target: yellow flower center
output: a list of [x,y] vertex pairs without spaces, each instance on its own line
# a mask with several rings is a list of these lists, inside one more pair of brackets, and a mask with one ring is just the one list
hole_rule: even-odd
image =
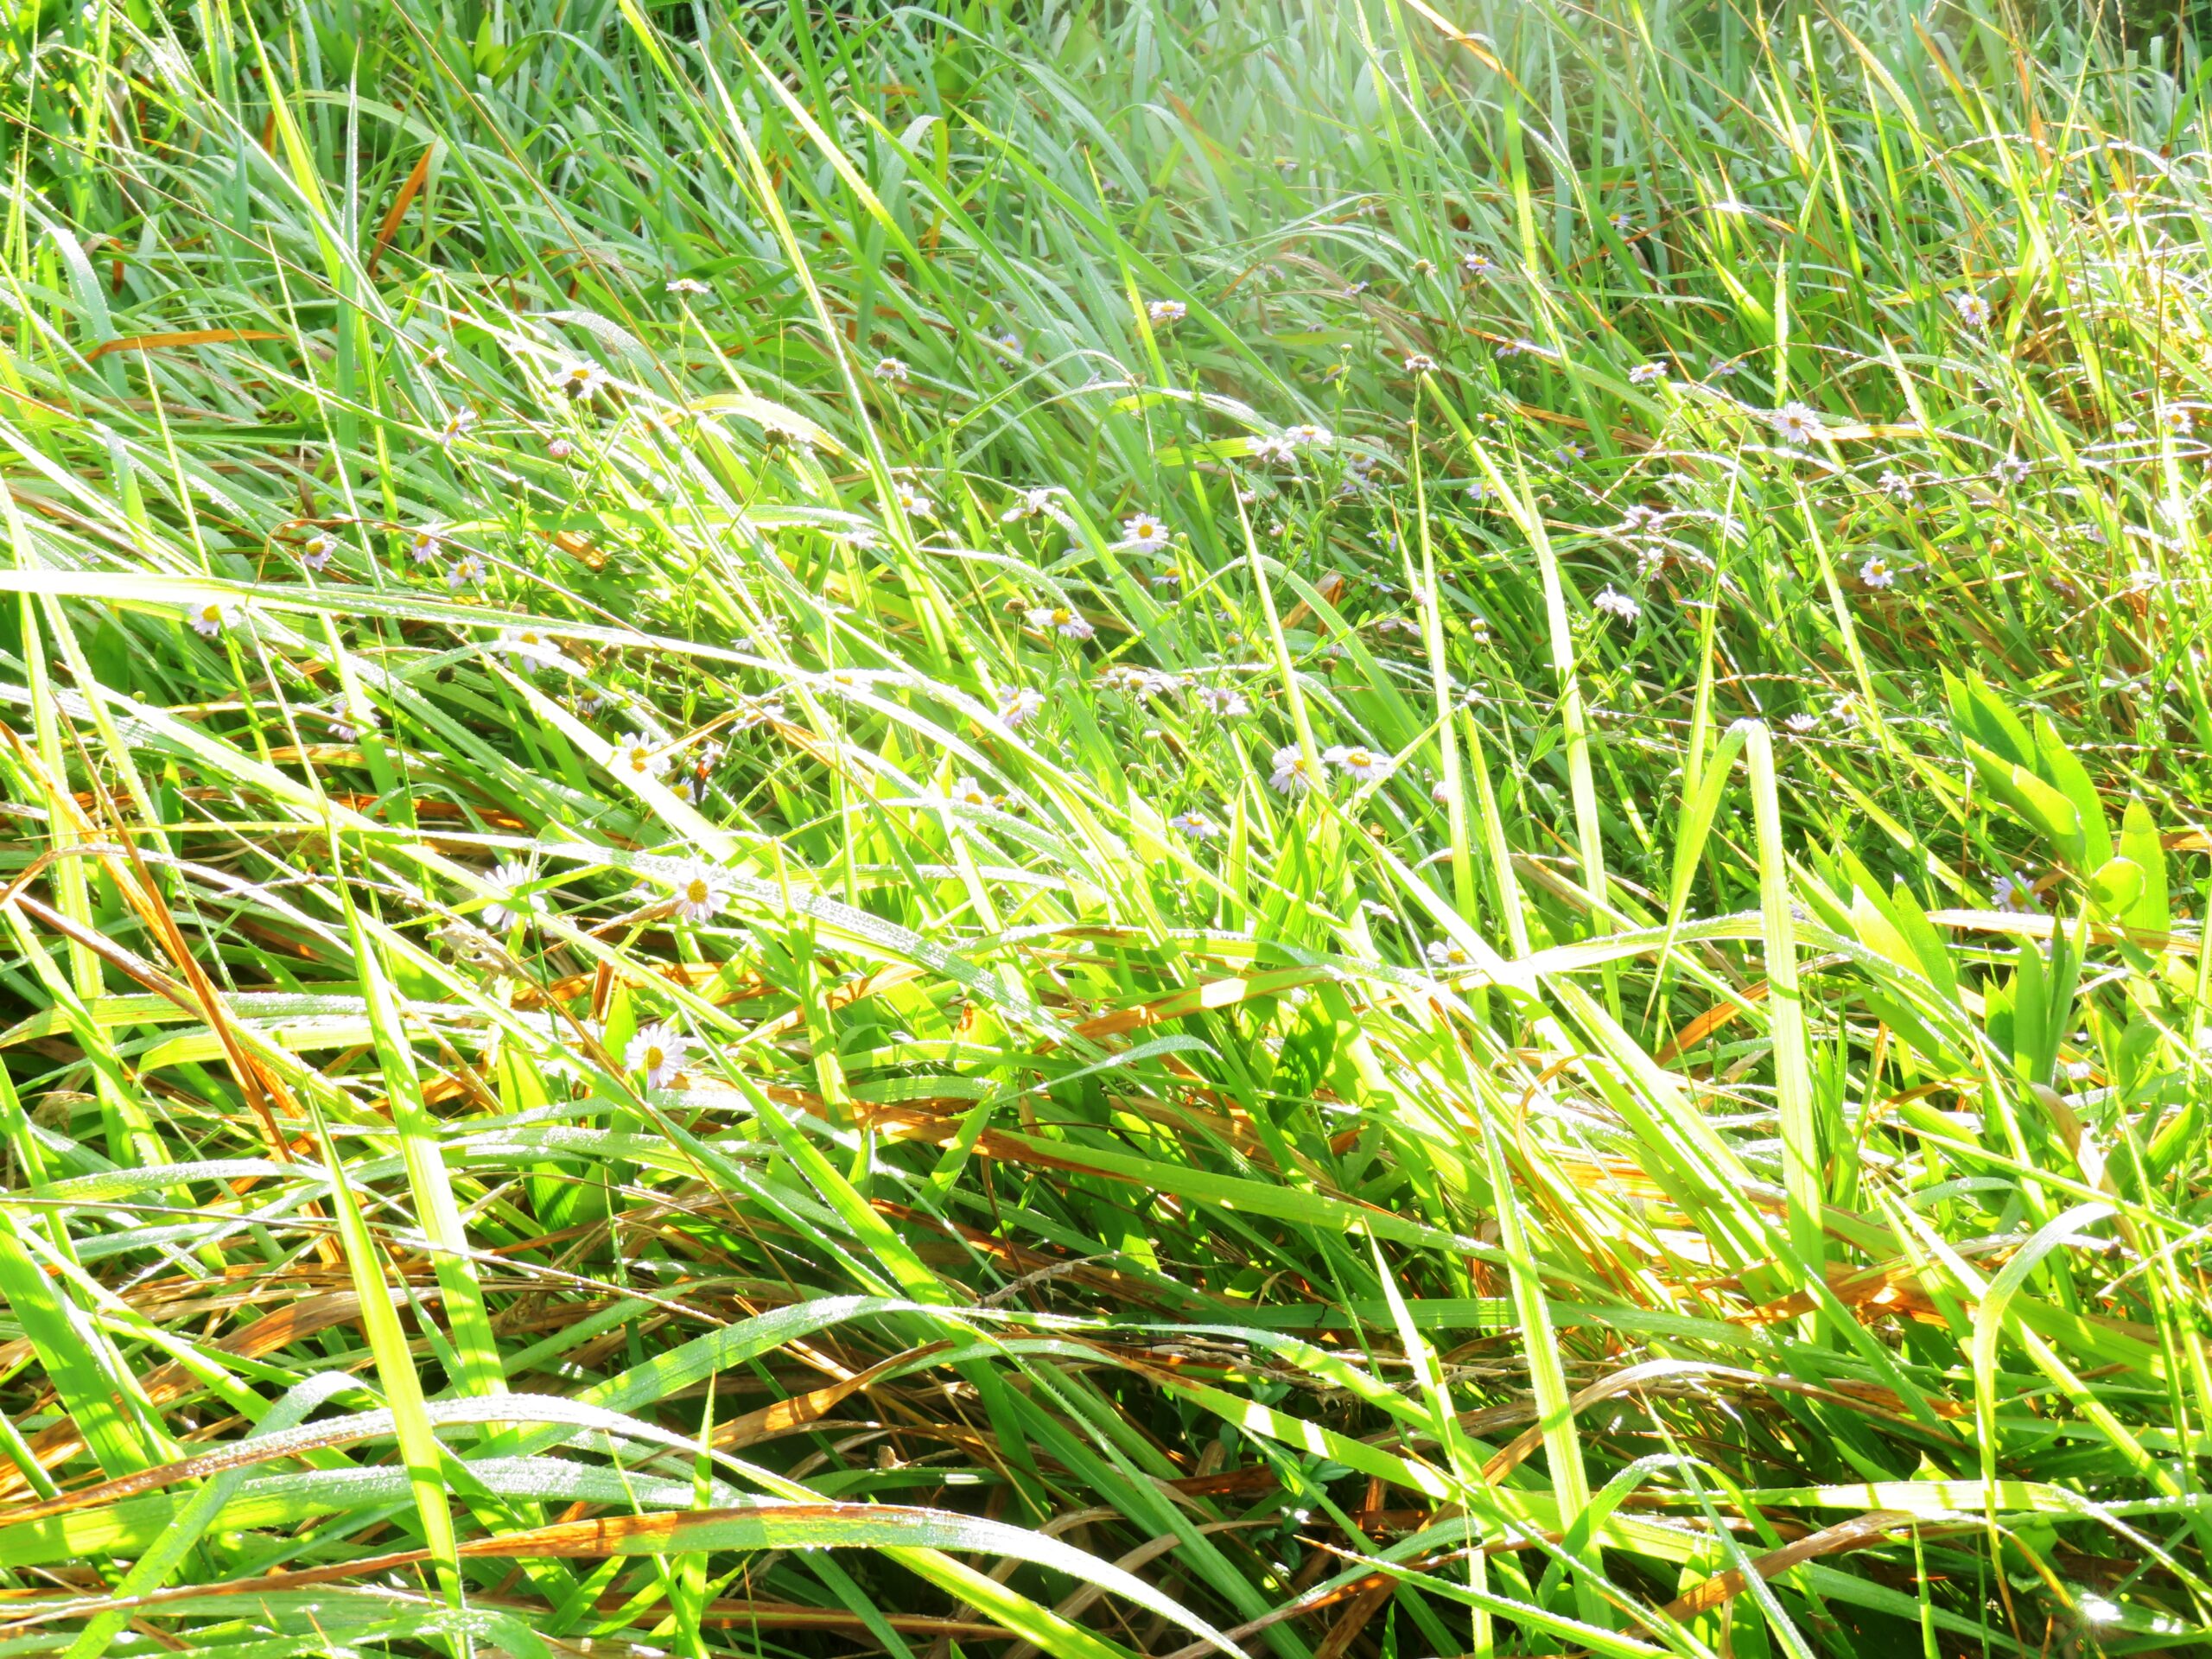
[[686,886],[685,895],[687,901],[694,905],[704,905],[711,895],[709,887],[704,880],[696,878]]
[[654,1045],[647,1049],[645,1055],[645,1069],[649,1071],[660,1071],[665,1063],[665,1053],[663,1048]]

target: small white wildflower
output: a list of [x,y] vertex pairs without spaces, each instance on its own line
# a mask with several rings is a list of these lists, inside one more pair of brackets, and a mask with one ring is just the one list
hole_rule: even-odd
[[1404,358],[1404,368],[1408,373],[1416,375],[1431,373],[1436,371],[1438,365],[1436,359],[1428,354],[1421,353],[1409,353]]
[[910,378],[910,369],[906,362],[897,357],[885,356],[875,363],[870,372],[874,379],[893,385],[904,385]]
[[670,760],[649,737],[639,733],[618,745],[609,763],[610,770],[626,781],[639,781],[649,778],[657,779],[664,775],[669,768]]
[[1510,360],[1538,351],[1535,342],[1524,337],[1498,343],[1494,349],[1494,356],[1500,360]]
[[1295,463],[1298,444],[1287,434],[1278,435],[1262,435],[1249,439],[1247,453],[1253,460],[1266,464],[1285,465]]
[[1348,284],[1343,291],[1344,298],[1356,298],[1366,292],[1371,285],[1368,281],[1359,280]]
[[2007,455],[1996,462],[1993,469],[1993,475],[2001,485],[2012,486],[2023,482],[2031,475],[2031,466],[2024,458],[2016,455]]
[[186,617],[194,632],[207,639],[214,639],[227,629],[237,626],[242,616],[241,609],[231,601],[219,599],[196,601],[186,608]]
[[1732,378],[1740,372],[1742,365],[1738,360],[1716,356],[1710,360],[1707,372],[1709,377],[1714,378]]
[[308,571],[319,574],[327,569],[336,550],[336,543],[334,538],[326,534],[319,533],[309,537],[302,544],[299,554],[300,563]]
[[1882,472],[1878,481],[1878,486],[1885,494],[1893,500],[1903,502],[1910,499],[1913,491],[1912,483],[1904,474],[1892,469]]
[[1664,384],[1668,378],[1668,370],[1663,364],[1656,362],[1646,362],[1636,365],[1630,370],[1628,378],[1630,385],[1640,386]]
[[589,359],[577,359],[565,364],[556,377],[555,386],[572,401],[582,401],[591,398],[613,384],[612,378],[604,368]]
[[688,1039],[665,1022],[657,1022],[642,1027],[632,1038],[626,1051],[625,1062],[627,1070],[643,1072],[648,1087],[666,1088],[681,1072],[689,1049]]
[[1299,447],[1322,448],[1329,447],[1333,441],[1333,435],[1328,429],[1315,423],[1300,423],[1286,429],[1282,435]]
[[1239,718],[1250,714],[1250,704],[1241,691],[1233,686],[1209,685],[1199,687],[1195,693],[1196,698],[1211,713],[1220,719]]
[[1155,328],[1179,321],[1186,315],[1187,308],[1185,302],[1173,299],[1156,299],[1147,302],[1146,309],[1148,321]]
[[415,563],[423,566],[434,563],[439,556],[443,540],[442,529],[435,524],[418,528],[411,537],[409,546],[410,556]]
[[1393,767],[1389,759],[1363,746],[1333,746],[1324,753],[1323,760],[1362,783],[1376,782],[1389,776]]
[[1878,590],[1885,589],[1894,585],[1896,579],[1896,571],[1884,556],[1876,554],[1864,562],[1859,569],[1860,581],[1868,588]]
[[702,296],[712,292],[710,285],[703,281],[689,277],[676,277],[665,283],[665,291],[671,296]]
[[928,518],[935,515],[935,505],[930,498],[911,485],[900,484],[894,491],[894,499],[901,512],[912,518]]
[[1951,303],[1957,316],[1967,327],[1979,329],[1986,327],[1990,321],[1991,308],[1986,300],[1979,294],[1969,290],[1951,296]]
[[485,925],[494,932],[504,933],[527,918],[543,913],[545,907],[542,895],[520,890],[534,879],[533,872],[522,863],[510,861],[497,864],[486,879],[486,884],[496,890],[496,897],[480,913]]
[[1285,795],[1294,795],[1314,790],[1320,781],[1319,768],[1308,762],[1300,745],[1293,744],[1278,747],[1271,758],[1270,787]]
[[1194,840],[1209,841],[1217,838],[1222,833],[1221,829],[1204,815],[1194,810],[1181,813],[1168,821],[1169,827]]
[[357,709],[350,707],[340,698],[334,701],[323,713],[329,724],[331,737],[339,743],[358,742],[365,732],[379,728],[382,717],[372,706],[363,704]]
[[995,804],[993,798],[975,776],[963,775],[953,780],[947,791],[947,798],[951,803],[980,809],[988,809]]
[[1013,502],[1001,515],[1002,524],[1045,517],[1058,518],[1059,514],[1054,500],[1062,492],[1050,486],[1027,489],[1020,491]]
[[1619,532],[1627,535],[1638,535],[1654,533],[1664,524],[1667,516],[1664,512],[1643,504],[1632,504],[1624,509]]
[[448,574],[448,588],[456,593],[482,585],[487,575],[486,565],[481,557],[473,553],[465,555],[456,562]]
[[1041,693],[1033,688],[1007,688],[998,697],[998,717],[1008,729],[1018,729],[1043,711],[1046,702]]
[[556,640],[538,628],[525,626],[501,630],[493,641],[493,649],[530,664],[553,664],[564,659]]
[[1149,512],[1138,512],[1122,522],[1123,539],[1114,545],[1119,550],[1150,553],[1164,550],[1172,543],[1172,534],[1162,520]]
[[1998,910],[2016,913],[2040,913],[2042,906],[2031,880],[2026,874],[2015,873],[1998,877],[1992,886],[1992,902]]
[[677,914],[683,922],[698,923],[711,920],[719,912],[731,892],[726,874],[704,861],[693,861],[685,866],[673,882]]
[[1783,723],[1791,733],[1800,735],[1807,734],[1817,728],[1820,723],[1820,716],[1808,711],[1798,711],[1787,716]]
[[479,421],[474,411],[464,409],[448,416],[441,428],[439,437],[441,444],[448,447],[467,435]]
[[1592,608],[1632,624],[1640,618],[1642,607],[1635,598],[1608,586],[1592,600]]
[[1462,255],[1459,264],[1462,273],[1471,278],[1484,278],[1493,274],[1497,269],[1496,262],[1480,251],[1471,251]]
[[1081,641],[1090,639],[1096,632],[1094,626],[1077,613],[1065,606],[1040,607],[1030,607],[1026,613],[1026,620],[1033,627],[1050,630],[1066,639]]
[[1772,412],[1769,418],[1775,431],[1784,443],[1792,447],[1805,447],[1824,434],[1825,427],[1818,412],[1802,402],[1792,402]]
[[779,699],[771,696],[740,696],[735,706],[734,725],[739,730],[751,729],[772,724],[785,718],[785,706]]
[[1464,946],[1454,941],[1439,939],[1431,941],[1424,948],[1424,955],[1431,966],[1440,970],[1453,972],[1465,970],[1473,966],[1473,958]]
[[2190,408],[2181,405],[2171,405],[2163,411],[2162,419],[2169,432],[2177,436],[2188,436],[2193,432],[2194,413]]
[[2077,1059],[2067,1062],[2064,1068],[2065,1075],[2069,1082],[2079,1084],[2090,1082],[2095,1075],[2095,1066],[2092,1061],[2086,1059]]

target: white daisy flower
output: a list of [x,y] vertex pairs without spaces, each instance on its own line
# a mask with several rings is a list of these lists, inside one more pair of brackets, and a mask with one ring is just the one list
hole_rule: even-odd
[[997,709],[999,720],[1009,729],[1018,729],[1043,711],[1046,703],[1042,694],[1033,688],[1007,688],[999,695]]
[[553,664],[564,659],[557,642],[550,636],[532,626],[501,630],[492,643],[494,650],[532,664]]
[[1807,734],[1817,728],[1821,722],[1817,715],[1808,711],[1799,711],[1786,717],[1783,723],[1791,733],[1800,735]]
[[1878,590],[1885,589],[1893,586],[1896,581],[1896,571],[1884,556],[1877,555],[1869,557],[1861,566],[1859,573],[1861,582],[1868,588]]
[[701,280],[687,277],[676,277],[665,283],[665,291],[672,296],[702,296],[712,292],[710,285]]
[[618,745],[609,762],[609,767],[619,778],[633,782],[650,778],[658,779],[666,772],[670,765],[669,757],[646,735],[641,734],[633,735]]
[[1075,611],[1065,606],[1040,607],[1030,607],[1026,613],[1026,620],[1031,626],[1052,631],[1066,639],[1080,641],[1090,639],[1096,632],[1094,626]]
[[2189,407],[2179,405],[2168,406],[2163,412],[2162,419],[2168,430],[2176,436],[2188,436],[2193,432],[2194,413]]
[[1608,586],[1591,601],[1594,609],[1632,624],[1640,618],[1642,607],[1635,598]]
[[534,879],[534,873],[522,863],[507,860],[496,866],[486,879],[486,884],[496,890],[497,896],[480,913],[485,925],[493,932],[505,933],[519,922],[544,912],[545,906],[541,894],[519,891]]
[[2021,483],[2030,476],[2031,470],[2031,463],[2019,455],[2008,455],[1997,461],[1993,469],[1993,476],[2001,484],[2009,486]]
[[1912,482],[1904,475],[1894,470],[1885,470],[1878,479],[1878,486],[1885,495],[1894,500],[1902,502],[1911,499],[1913,489]]
[[989,809],[995,804],[993,797],[973,775],[963,775],[954,779],[947,790],[946,798],[950,803],[979,809]]
[[194,601],[186,607],[185,615],[192,629],[204,639],[214,639],[229,628],[236,626],[242,619],[242,610],[235,603],[225,599],[210,599]]
[[935,505],[930,498],[911,485],[900,484],[894,490],[894,499],[901,512],[912,518],[929,518],[935,514]]
[[410,557],[418,565],[426,565],[434,563],[439,556],[443,540],[442,526],[429,524],[414,531],[409,544]]
[[1327,448],[1333,441],[1333,435],[1327,428],[1311,423],[1300,423],[1286,429],[1283,436],[1298,446],[1310,448]]
[[612,378],[604,368],[589,359],[577,359],[564,364],[555,378],[555,389],[563,392],[572,401],[586,401],[613,385]]
[[1332,747],[1323,753],[1323,760],[1362,783],[1377,782],[1389,776],[1393,767],[1389,759],[1363,746],[1340,746]]
[[442,423],[439,435],[441,444],[448,447],[466,435],[477,423],[479,418],[474,410],[464,409],[453,414]]
[[1497,263],[1484,253],[1478,251],[1470,251],[1461,257],[1459,263],[1462,272],[1471,278],[1484,278],[1493,275],[1497,269]]
[[1049,486],[1022,490],[1019,493],[1013,502],[1001,515],[1001,523],[1010,523],[1042,517],[1060,518],[1054,499],[1064,493]]
[[1163,550],[1172,543],[1172,534],[1162,520],[1148,512],[1139,512],[1125,519],[1122,524],[1123,539],[1114,544],[1117,550],[1149,553]]
[[1233,686],[1210,685],[1198,688],[1195,694],[1197,699],[1218,718],[1230,719],[1244,716],[1251,713],[1251,706],[1243,693]]
[[666,1088],[681,1072],[689,1049],[688,1039],[665,1022],[657,1022],[640,1028],[629,1043],[624,1058],[626,1069],[643,1072],[647,1087]]
[[1657,362],[1646,362],[1636,365],[1630,370],[1628,376],[1629,383],[1633,385],[1643,386],[1666,383],[1669,372],[1664,365]]
[[1258,435],[1248,441],[1248,454],[1253,460],[1266,464],[1287,465],[1295,463],[1298,444],[1287,434],[1276,435]]
[[363,704],[358,709],[349,709],[342,699],[335,700],[322,712],[329,725],[331,738],[340,743],[356,743],[365,732],[379,728],[382,723],[379,713],[372,706]]
[[1792,447],[1805,447],[1824,434],[1825,427],[1818,412],[1802,402],[1793,402],[1772,412],[1769,417],[1770,424],[1783,442]]
[[327,569],[334,555],[337,545],[334,538],[327,534],[319,533],[308,538],[301,546],[298,556],[301,563],[308,571],[320,574]]
[[486,580],[487,572],[484,561],[477,554],[466,554],[454,564],[448,575],[448,588],[456,593],[480,586]]
[[1168,827],[1194,840],[1209,841],[1217,838],[1222,833],[1222,830],[1204,815],[1193,810],[1179,814],[1168,821]]
[[1968,327],[1979,329],[1986,326],[1991,318],[1991,308],[1987,302],[1979,294],[1969,290],[1953,294],[1950,302],[1957,316]]
[[1309,762],[1298,744],[1279,747],[1271,758],[1270,785],[1279,792],[1287,795],[1296,795],[1316,789],[1322,781],[1319,767]]
[[1474,964],[1472,957],[1463,945],[1450,940],[1438,939],[1429,942],[1424,948],[1424,955],[1431,966],[1441,971],[1456,972],[1471,969]]
[[692,861],[678,873],[673,885],[677,916],[685,922],[698,923],[711,920],[719,912],[731,892],[726,873],[702,861]]
[[1410,353],[1404,357],[1404,368],[1408,373],[1415,375],[1431,373],[1436,371],[1438,365],[1436,359],[1424,353]]
[[1733,378],[1741,372],[1742,365],[1738,360],[1715,356],[1710,362],[1707,372],[1711,378]]
[[1433,276],[1437,269],[1435,263],[1428,258],[1423,257],[1416,260],[1412,267],[1414,274],[1416,277],[1424,278]]
[[893,385],[903,385],[911,378],[910,366],[902,359],[890,355],[879,359],[873,366],[870,372],[872,378],[880,382]]
[[1992,902],[1998,910],[2017,913],[2040,913],[2042,907],[2031,877],[2027,874],[2015,873],[1997,878],[1992,887]]
[[1156,299],[1147,302],[1146,308],[1148,321],[1155,328],[1180,321],[1187,315],[1187,307],[1184,302],[1172,299]]
[[1664,524],[1667,515],[1662,511],[1643,504],[1632,504],[1624,509],[1623,521],[1619,528],[1620,533],[1627,535],[1638,535],[1654,533]]

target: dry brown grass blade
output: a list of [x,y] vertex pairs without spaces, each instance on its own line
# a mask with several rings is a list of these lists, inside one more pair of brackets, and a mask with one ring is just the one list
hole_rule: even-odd
[[[1876,1544],[1900,1526],[1910,1524],[1916,1517],[1904,1512],[1874,1511],[1817,1531],[1753,1559],[1750,1567],[1763,1580],[1770,1580],[1805,1560]],[[1750,1579],[1741,1569],[1731,1568],[1696,1586],[1692,1591],[1663,1606],[1662,1612],[1682,1622],[1719,1605],[1748,1590]]]
[[379,261],[404,219],[407,210],[423,187],[439,146],[435,142],[426,147],[398,192],[392,205],[379,225],[373,246],[365,265],[368,276],[374,278]]
[[230,328],[214,328],[141,334],[103,342],[85,354],[88,364],[115,353],[244,341],[279,340],[288,337],[276,331]]
[[758,1409],[720,1425],[712,1433],[709,1444],[723,1450],[744,1447],[802,1429],[823,1417],[851,1395],[863,1391],[884,1376],[954,1345],[950,1341],[940,1341],[890,1357],[851,1376]]

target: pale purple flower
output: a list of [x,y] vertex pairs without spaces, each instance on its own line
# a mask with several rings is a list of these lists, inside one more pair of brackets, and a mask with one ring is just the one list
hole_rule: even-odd
[[1007,688],[1001,693],[998,701],[998,715],[1001,722],[1010,729],[1019,729],[1044,710],[1045,700],[1041,693],[1031,688]]

